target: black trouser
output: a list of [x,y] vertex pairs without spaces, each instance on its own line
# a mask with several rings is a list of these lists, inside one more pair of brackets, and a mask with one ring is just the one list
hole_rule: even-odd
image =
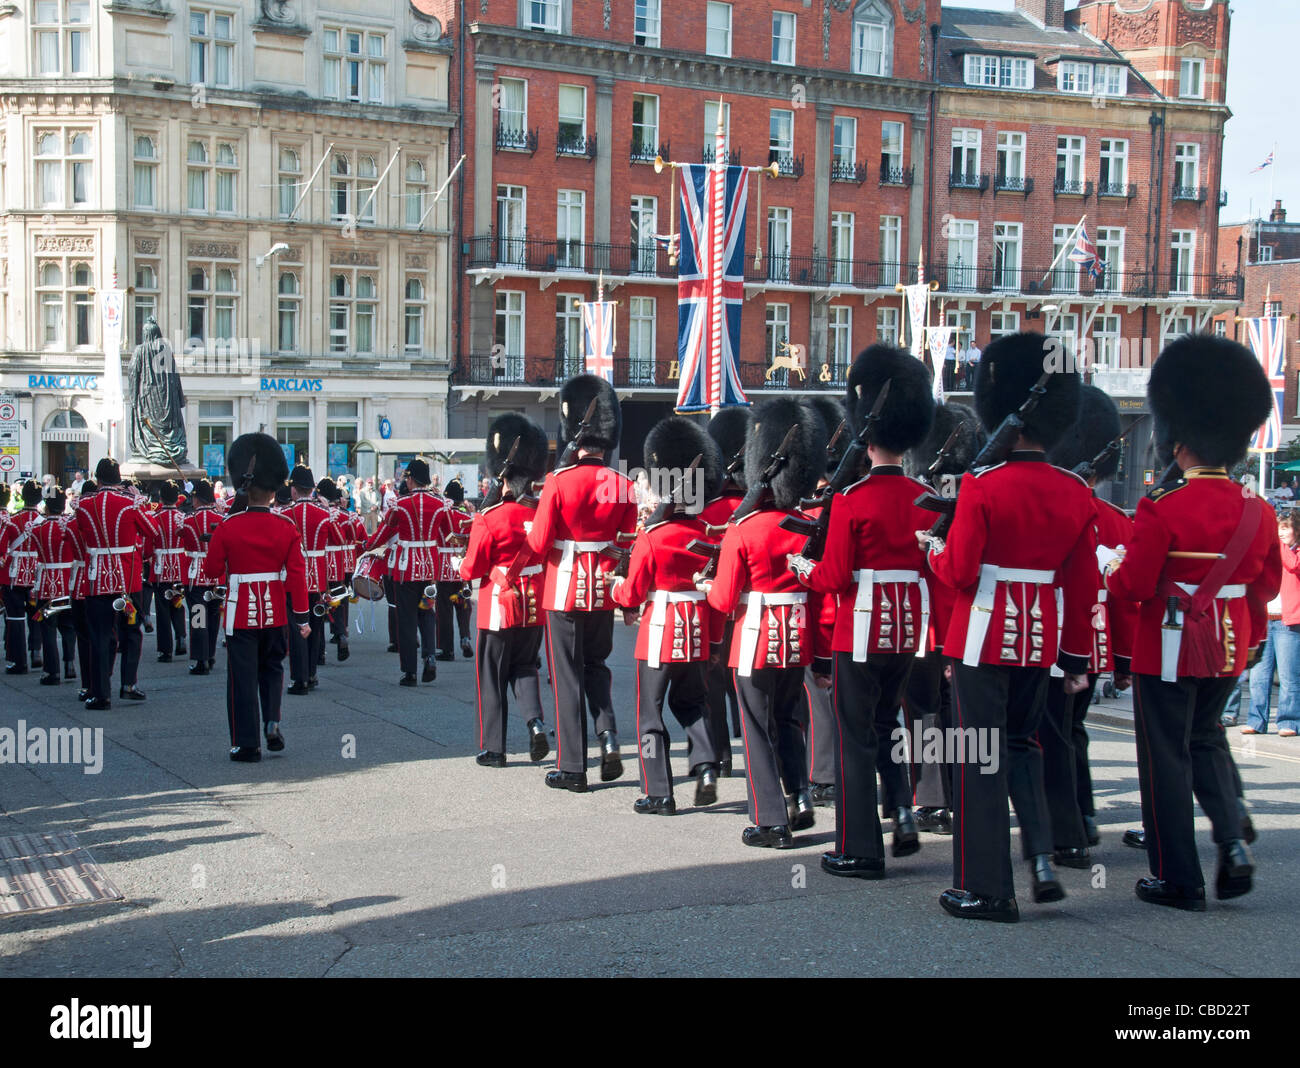
[[837,852],[856,857],[883,859],[883,839],[877,808],[876,776],[879,768],[886,799],[905,798],[897,807],[911,804],[905,749],[896,743],[897,713],[913,660],[911,655],[871,654],[865,663],[855,662],[851,651],[834,653],[834,717],[837,782],[836,804]]
[[226,639],[228,657],[227,706],[231,745],[252,748],[260,748],[259,714],[262,723],[280,722],[281,704],[287,639],[284,625],[264,628],[235,630]]
[[[914,801],[917,806],[948,809],[952,807],[951,786],[952,770],[941,745],[927,754],[925,744],[925,731],[939,730],[941,739],[951,724],[951,687],[945,675],[946,662],[940,653],[931,651],[926,657],[915,658],[903,695],[906,727],[911,741],[911,781]],[[919,747],[915,744],[918,738],[923,742]]]
[[481,749],[499,753],[505,753],[509,699],[511,692],[525,722],[544,718],[540,698],[539,654],[544,628],[539,626],[509,628],[498,631],[480,630],[477,655],[479,722],[479,744]]
[[396,632],[401,671],[407,675],[415,674],[420,658],[428,659],[435,655],[436,633],[436,613],[419,607],[427,582],[404,582],[395,584],[396,608]]
[[820,688],[816,686],[812,666],[805,668],[804,690],[807,707],[808,725],[807,745],[810,759],[809,775],[811,783],[824,784],[833,784],[837,783],[834,725],[833,692],[831,688]]
[[1099,677],[1099,673],[1089,673],[1087,689],[1076,695],[1072,711],[1071,729],[1075,762],[1076,801],[1083,816],[1095,816],[1095,808],[1090,767],[1088,756],[1089,738],[1086,726],[1086,718],[1091,706],[1093,696]]
[[[733,675],[741,715],[751,818],[757,826],[775,826],[788,824],[785,793],[806,787],[808,781],[802,777],[807,761],[800,721],[802,716],[804,666],[754,669],[750,676]],[[783,773],[790,774],[789,769],[797,769],[803,781],[785,781],[783,791]],[[782,756],[781,749],[791,750]]]
[[[459,598],[459,593],[464,586],[463,582],[438,582],[437,587],[437,601],[436,606],[439,643],[439,651],[444,654],[452,654],[457,626],[462,642],[471,639],[471,602],[468,597]],[[458,603],[452,604],[452,595],[458,595]],[[453,627],[453,615],[455,622]]]
[[210,588],[193,587],[186,592],[189,618],[189,656],[195,663],[202,664],[215,659],[217,646],[221,632],[221,620],[222,602],[215,600],[205,602],[203,596]]
[[77,642],[75,629],[70,608],[43,619],[40,624],[41,635],[43,643],[43,665],[46,673],[59,677],[60,670],[59,639],[61,635],[63,651],[62,659],[65,664],[71,664],[76,654]]
[[1179,887],[1198,888],[1204,885],[1194,834],[1193,790],[1211,822],[1216,843],[1242,836],[1232,764],[1218,720],[1232,687],[1239,681],[1235,678],[1181,679],[1172,684],[1150,675],[1136,675],[1134,683],[1134,701],[1139,780],[1149,866],[1153,876]]
[[[709,722],[715,750],[721,758],[729,758],[731,751],[731,738],[740,733],[739,720],[739,708],[731,670],[727,665],[727,660],[732,643],[734,621],[729,619],[724,622],[720,661],[717,665],[710,662],[706,672],[708,690]],[[728,724],[728,706],[730,706],[731,724]]]
[[8,662],[25,670],[28,666],[28,650],[31,646],[28,634],[29,612],[28,599],[31,589],[27,587],[4,586],[3,597],[6,623],[5,630],[5,657]]
[[70,608],[68,612],[76,634],[79,672],[83,685],[88,690],[91,686],[91,644],[85,599],[72,599]]
[[1051,677],[1048,684],[1045,712],[1036,736],[1042,752],[1045,795],[1054,846],[1058,849],[1073,848],[1087,848],[1088,844],[1078,800],[1076,754],[1074,748],[1074,707],[1084,694],[1065,694],[1063,678]]
[[945,392],[951,392],[956,389],[957,377],[957,362],[954,360],[945,360],[943,362],[943,385]]
[[604,662],[612,650],[614,611],[572,612],[548,611],[548,658],[554,691],[557,738],[557,766],[560,771],[585,772],[588,731],[584,708],[590,712],[598,734],[617,730],[611,695],[611,674]]
[[397,615],[397,604],[396,585],[390,576],[386,575],[381,579],[387,606],[387,618],[388,642],[390,646],[398,646]]
[[136,685],[143,638],[142,628],[143,596],[138,592],[129,595],[136,606],[136,619],[133,625],[127,623],[126,613],[113,609],[114,594],[91,596],[86,599],[86,618],[90,648],[90,670],[86,683],[91,698],[109,700],[110,696],[114,652],[114,638],[121,665],[120,683],[123,688]]
[[648,797],[673,796],[669,749],[670,740],[664,721],[663,709],[665,698],[675,717],[687,733],[689,769],[692,774],[703,764],[716,764],[717,760],[709,728],[705,662],[671,663],[652,668],[647,661],[637,660],[637,727],[642,789]]
[[[307,638],[302,637],[296,625],[289,627],[288,648],[292,681],[296,684],[306,684],[310,679],[315,677],[324,638],[324,618],[310,611],[321,601],[321,594],[313,592],[308,594],[308,607],[311,632]],[[229,648],[229,636],[227,636],[227,645]]]
[[186,645],[186,612],[184,604],[173,606],[171,599],[166,596],[166,591],[172,584],[155,584],[151,586],[155,619],[157,650],[160,655],[171,655],[178,648]]
[[[953,813],[954,886],[987,898],[1006,899],[1014,897],[1010,850],[1010,823],[1008,796],[1015,807],[1025,858],[1053,852],[1043,787],[1041,752],[1033,740],[1044,710],[1049,669],[982,664],[971,668],[956,659],[952,660],[954,720],[965,751],[954,753]],[[980,754],[992,762],[994,735],[996,742],[996,770],[990,773]]]

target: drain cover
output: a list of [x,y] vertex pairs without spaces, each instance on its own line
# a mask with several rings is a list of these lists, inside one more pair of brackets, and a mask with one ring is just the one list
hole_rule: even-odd
[[54,909],[103,901],[122,900],[124,896],[111,882],[87,850],[80,846],[74,834],[56,835],[22,835],[0,839],[0,915],[22,912]]

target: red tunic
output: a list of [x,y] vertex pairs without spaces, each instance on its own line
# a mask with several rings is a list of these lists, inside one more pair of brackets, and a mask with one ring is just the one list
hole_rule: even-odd
[[297,623],[307,621],[308,593],[301,535],[296,525],[285,516],[272,513],[266,508],[250,508],[223,520],[214,530],[203,564],[202,578],[212,584],[227,586],[228,592],[224,612],[225,631],[282,627],[290,622],[286,601],[287,594]]
[[507,499],[480,512],[472,518],[468,545],[458,575],[464,581],[483,580],[477,608],[477,622],[480,629],[493,631],[541,624],[541,564],[525,567],[513,585],[518,597],[508,595],[504,572],[518,556],[525,543],[525,524],[531,522],[536,508]]
[[150,519],[132,498],[116,489],[104,488],[97,491],[81,503],[75,514],[77,530],[87,550],[86,597],[140,592],[142,585],[142,559],[151,554],[159,538],[158,531]]
[[[1089,667],[1090,674],[1113,670],[1121,674],[1130,674],[1133,642],[1137,621],[1137,603],[1109,596],[1098,570],[1098,601],[1093,616],[1093,652]],[[1133,520],[1126,512],[1107,501],[1095,497],[1097,544],[1113,549],[1130,544],[1133,531]]]
[[744,495],[740,490],[725,490],[721,495],[707,502],[701,512],[699,518],[708,525],[717,526],[728,522],[743,499]]
[[201,506],[186,518],[181,534],[181,542],[186,551],[186,581],[190,586],[209,587],[217,583],[203,574],[203,562],[207,553],[209,537],[224,519],[222,513],[213,506]]
[[162,506],[151,517],[160,534],[153,548],[152,557],[151,580],[154,584],[168,586],[182,583],[186,580],[187,561],[182,540],[185,516],[174,506]]
[[[1253,510],[1259,517],[1248,548],[1224,585],[1243,586],[1245,595],[1215,600],[1217,636],[1233,654],[1218,677],[1237,677],[1243,670],[1250,650],[1266,637],[1268,603],[1279,591],[1282,568],[1275,513],[1263,500],[1229,478],[1221,468],[1189,470],[1181,483],[1156,489],[1139,503],[1130,542],[1122,565],[1105,581],[1111,597],[1140,602],[1131,668],[1135,674],[1162,675],[1162,626],[1166,617],[1167,597],[1158,592],[1162,575],[1176,582],[1195,585],[1207,575],[1214,560],[1169,558],[1170,551],[1223,552],[1243,515],[1243,509]],[[1226,603],[1231,635],[1226,631],[1222,607]]]
[[[1087,485],[1072,473],[1048,464],[1041,452],[1018,452],[1006,463],[964,477],[954,520],[944,550],[929,554],[933,574],[957,592],[945,640],[945,654],[971,664],[1047,668],[1055,662],[1067,673],[1086,673],[1092,645],[1091,620],[1097,585],[1093,497]],[[1063,597],[1063,625],[1058,626],[1058,589]],[[982,642],[971,621],[988,625]]]
[[328,568],[328,555],[332,547],[340,544],[340,535],[327,510],[306,499],[294,502],[281,514],[290,520],[299,530],[302,548],[307,567],[307,588],[309,593],[324,593],[329,583]]
[[333,529],[335,541],[326,548],[326,578],[329,586],[333,587],[344,583],[346,576],[351,573],[355,550],[352,540],[351,524],[340,509],[332,505],[327,509],[328,521]]
[[84,566],[84,549],[69,516],[47,516],[31,526],[31,538],[37,552],[37,577],[32,594],[39,602],[72,595],[77,583],[78,573]]
[[390,575],[395,583],[412,582],[432,583],[438,581],[439,565],[437,549],[450,526],[445,505],[440,497],[428,490],[421,489],[400,498],[384,515],[382,521],[366,543],[367,551],[391,542],[388,562]]
[[448,525],[443,537],[443,544],[438,547],[439,563],[439,582],[456,582],[459,578],[457,571],[451,565],[452,557],[463,556],[466,551],[466,541],[468,537],[473,516],[456,505],[449,505],[446,512]]
[[0,543],[0,556],[5,578],[5,585],[28,588],[34,585],[36,577],[37,554],[31,531],[41,518],[35,507],[25,507],[12,516],[9,526],[4,529]]
[[605,466],[600,458],[588,457],[555,471],[547,478],[526,543],[526,554],[516,563],[529,564],[545,560],[543,608],[558,611],[611,611],[615,605],[608,595],[607,577],[618,561],[602,549],[614,543],[619,534],[632,535],[636,531],[637,509],[634,484],[625,476]]

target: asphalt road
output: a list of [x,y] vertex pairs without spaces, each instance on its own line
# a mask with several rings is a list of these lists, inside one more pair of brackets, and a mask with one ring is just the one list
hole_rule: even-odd
[[[951,840],[925,834],[920,854],[892,863],[882,883],[835,879],[820,872],[817,859],[833,835],[833,813],[824,809],[793,851],[752,850],[739,842],[746,820],[744,778],[723,779],[717,805],[693,811],[690,784],[679,785],[680,812],[674,819],[634,815],[632,631],[620,627],[612,664],[628,774],[583,796],[549,791],[527,758],[524,724],[512,721],[510,767],[479,769],[473,663],[440,664],[436,683],[399,689],[397,660],[373,634],[353,639],[352,659],[320,669],[321,687],[307,698],[285,697],[286,750],[255,765],[233,765],[226,756],[223,662],[211,679],[191,680],[184,664],[158,665],[148,636],[140,683],[149,700],[91,714],[74,701],[71,687],[39,688],[36,675],[0,679],[0,725],[103,726],[107,738],[101,775],[66,766],[0,766],[0,834],[75,832],[125,896],[125,901],[0,917],[0,976],[494,976],[563,975],[1266,976],[1295,974],[1293,889],[1300,878],[1300,743],[1267,737],[1248,749],[1232,734],[1258,828],[1256,892],[1196,916],[1143,905],[1132,894],[1146,857],[1118,842],[1121,831],[1140,821],[1133,741],[1125,700],[1097,710],[1091,750],[1103,838],[1092,871],[1062,871],[1069,897],[1057,905],[1032,905],[1022,864],[1016,864],[1023,920],[1015,926],[968,923],[943,915],[936,896],[950,884]],[[1203,864],[1212,883],[1214,855],[1206,821],[1197,816]]]

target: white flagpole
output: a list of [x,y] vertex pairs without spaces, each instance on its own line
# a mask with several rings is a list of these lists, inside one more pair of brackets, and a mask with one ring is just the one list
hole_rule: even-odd
[[1062,258],[1072,251],[1076,243],[1080,232],[1086,223],[1087,215],[1085,214],[1069,237],[1041,280],[1046,281],[1056,269]]
[[467,156],[463,154],[458,161],[434,195],[429,206],[419,220],[416,229],[421,231],[425,221],[442,196],[452,179],[466,160]]
[[336,143],[331,142],[327,147],[316,167],[304,187],[289,216],[290,220],[296,217],[297,211],[313,187],[314,182],[325,162],[329,157]]

